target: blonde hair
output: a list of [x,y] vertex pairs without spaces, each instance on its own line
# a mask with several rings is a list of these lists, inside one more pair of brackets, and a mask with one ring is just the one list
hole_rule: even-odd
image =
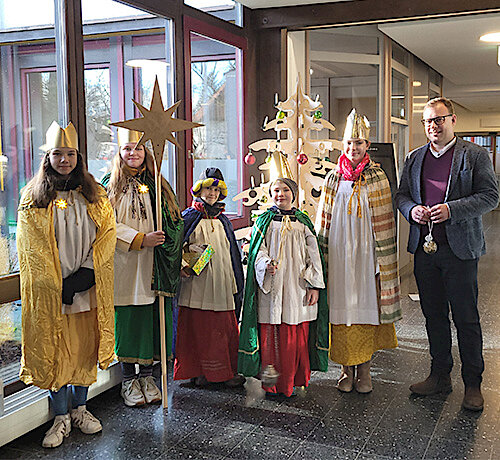
[[[127,171],[127,166],[121,156],[119,150],[113,158],[109,182],[107,186],[108,196],[113,208],[115,206],[123,193],[129,173]],[[166,200],[168,209],[175,218],[180,219],[181,215],[176,197],[171,187],[162,175],[161,177],[163,196]],[[145,166],[153,179],[155,175],[154,160],[151,152],[144,146],[145,159],[141,168]]]

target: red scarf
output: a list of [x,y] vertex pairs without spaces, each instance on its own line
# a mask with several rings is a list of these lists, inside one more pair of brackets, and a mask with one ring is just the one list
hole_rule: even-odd
[[366,153],[364,157],[354,170],[351,162],[344,153],[339,157],[338,164],[341,174],[345,180],[352,181],[356,181],[359,177],[361,173],[370,160],[368,153]]

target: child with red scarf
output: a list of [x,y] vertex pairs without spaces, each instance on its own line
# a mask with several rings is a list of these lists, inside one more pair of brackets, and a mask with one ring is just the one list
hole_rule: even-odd
[[208,264],[199,275],[189,275],[184,269],[181,273],[182,281],[178,300],[179,310],[177,329],[176,356],[174,368],[174,380],[191,379],[196,386],[204,386],[212,382],[223,382],[230,387],[242,386],[245,379],[237,373],[238,342],[239,338],[237,320],[241,306],[244,283],[240,252],[236,240],[233,228],[228,218],[223,214],[224,205],[220,200],[227,196],[227,188],[220,170],[216,168],[207,168],[202,174],[191,190],[194,200],[191,207],[182,212],[184,223],[184,243],[190,252],[201,252],[208,243],[214,248],[214,253]]
[[316,224],[316,229],[327,267],[329,316],[331,326],[330,359],[342,365],[342,372],[337,387],[341,392],[350,392],[354,387],[360,394],[372,391],[370,364],[374,352],[380,349],[397,347],[394,322],[402,317],[399,302],[399,282],[395,226],[389,181],[383,170],[371,160],[367,152],[369,147],[369,123],[366,117],[357,115],[354,108],[348,118],[343,140],[344,152],[340,157],[337,166],[325,177]]

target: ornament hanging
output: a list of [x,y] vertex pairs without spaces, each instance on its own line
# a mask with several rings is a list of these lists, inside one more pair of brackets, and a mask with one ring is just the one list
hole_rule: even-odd
[[244,157],[245,164],[249,165],[253,165],[256,161],[256,159],[252,152],[250,152]]
[[301,165],[305,165],[308,161],[308,158],[306,154],[302,153],[299,153],[296,158],[297,162]]

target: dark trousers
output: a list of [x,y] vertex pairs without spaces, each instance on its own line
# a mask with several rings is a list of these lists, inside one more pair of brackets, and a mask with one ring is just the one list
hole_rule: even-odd
[[482,334],[477,303],[478,292],[477,275],[478,259],[468,260],[462,260],[456,257],[448,245],[441,244],[436,254],[426,254],[420,245],[415,255],[414,262],[414,272],[419,292],[422,311],[426,320],[426,326],[432,360],[431,373],[441,375],[450,373],[453,365],[451,350],[451,332],[449,316],[449,311],[451,306],[452,318],[457,330],[458,342],[462,366],[462,377],[466,386],[479,386],[482,380],[482,373],[484,369],[484,363],[482,353]]

